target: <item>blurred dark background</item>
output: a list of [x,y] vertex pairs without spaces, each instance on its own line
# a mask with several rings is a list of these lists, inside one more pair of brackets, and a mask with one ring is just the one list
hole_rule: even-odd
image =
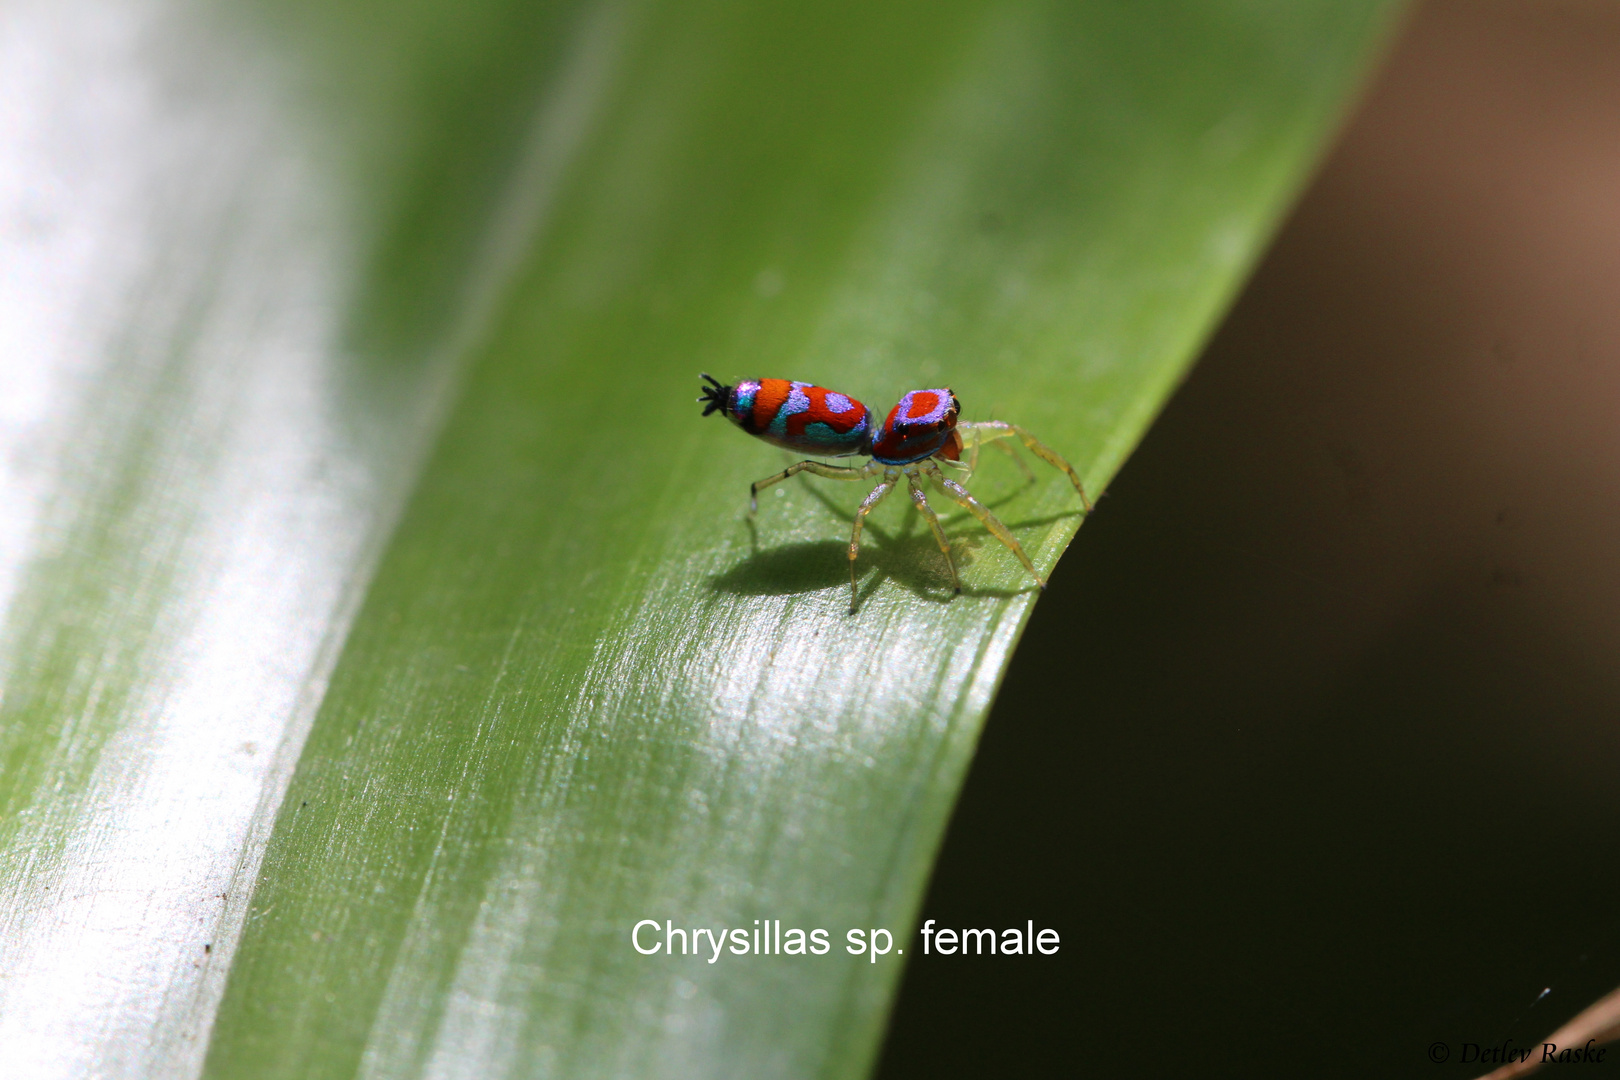
[[[1012,664],[945,843],[922,914],[948,926],[1052,926],[1064,943],[1054,959],[923,957],[912,952],[878,1076],[1472,1076],[1486,1070],[1459,1062],[1463,1043],[1535,1042],[1620,982],[1620,265],[1620,4],[1447,0],[1419,6],[1332,153],[1202,358],[1062,562]],[[1613,1061],[1576,1067],[1582,1076],[1620,1074]],[[1430,1062],[1432,1043],[1450,1048],[1445,1065]]]

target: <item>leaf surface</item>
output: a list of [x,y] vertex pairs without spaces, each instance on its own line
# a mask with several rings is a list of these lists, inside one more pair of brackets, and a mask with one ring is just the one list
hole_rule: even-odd
[[[966,588],[954,599],[938,547],[902,493],[873,512],[861,554],[861,610],[848,615],[845,553],[859,486],[805,478],[775,488],[749,523],[745,488],[785,459],[694,405],[698,372],[808,379],[860,397],[880,416],[906,388],[950,385],[970,418],[1023,423],[1103,489],[1179,376],[1321,146],[1385,21],[1385,3],[573,3],[246,3],[213,9],[72,2],[6,8],[48,62],[0,68],[18,102],[53,101],[84,130],[52,144],[52,111],[16,138],[27,168],[62,175],[56,243],[22,250],[62,278],[10,324],[50,346],[33,406],[4,436],[35,455],[6,474],[0,768],[3,922],[0,1035],[41,1075],[186,1073],[228,1077],[860,1075],[868,1068],[904,956],[849,954],[846,931],[882,929],[904,950],[928,869],[987,708],[1035,595],[1027,573],[971,519],[936,496]],[[1073,489],[1038,461],[1034,483],[993,453],[970,480],[1047,574],[1081,521]],[[826,955],[753,955],[755,923],[829,932]],[[683,930],[705,955],[640,955],[630,933],[643,918]],[[71,79],[86,55],[111,81],[98,99]],[[719,931],[742,930],[751,954],[710,951]]]

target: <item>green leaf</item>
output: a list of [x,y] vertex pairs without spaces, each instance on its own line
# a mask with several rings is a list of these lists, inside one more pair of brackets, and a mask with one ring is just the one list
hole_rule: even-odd
[[[0,1037],[31,1075],[391,1076],[858,1075],[868,1068],[903,956],[850,956],[844,932],[884,928],[904,950],[932,857],[1003,666],[1035,597],[1029,575],[967,515],[944,514],[965,589],[953,599],[939,549],[903,497],[873,513],[861,553],[861,609],[848,615],[846,543],[860,488],[806,477],[778,487],[749,524],[745,488],[784,460],[695,406],[698,371],[808,379],[860,396],[880,415],[905,388],[951,385],[969,418],[1023,423],[1103,488],[1180,374],[1311,162],[1384,23],[1384,2],[838,3],[245,3],[217,9],[65,2],[6,14],[33,65],[0,65],[0,92],[27,103],[34,126],[6,128],[22,176],[7,241],[30,260],[6,352],[7,378],[32,379],[5,419],[0,648]],[[1033,484],[992,453],[970,481],[1047,573],[1080,522],[1073,488],[1040,462]],[[752,933],[756,920],[830,932],[827,955],[642,956],[630,939],[637,920]]]

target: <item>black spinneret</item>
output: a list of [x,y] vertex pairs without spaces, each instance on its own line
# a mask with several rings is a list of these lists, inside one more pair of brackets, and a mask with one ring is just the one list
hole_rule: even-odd
[[712,376],[707,373],[701,373],[702,377],[709,385],[700,387],[701,396],[697,401],[705,406],[702,416],[707,416],[718,410],[723,410],[726,406],[733,387],[722,384]]

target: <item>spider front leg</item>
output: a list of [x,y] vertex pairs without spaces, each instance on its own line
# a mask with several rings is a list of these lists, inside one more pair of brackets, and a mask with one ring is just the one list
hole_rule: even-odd
[[925,467],[928,475],[952,498],[971,513],[999,540],[1012,551],[1037,582],[1042,591],[1046,587],[1046,583],[1016,539],[1001,521],[961,485],[943,475],[936,466],[930,463]]
[[1007,444],[993,436],[989,438],[978,437],[972,441],[970,457],[966,465],[967,475],[971,476],[977,469],[980,450],[987,443],[1009,456],[1028,482],[1034,482],[1035,476],[1021,457]]
[[907,480],[913,501],[928,523],[942,552],[953,582],[953,592],[958,596],[961,592],[961,584],[951,555],[949,542],[935,513],[929,504],[915,472],[908,471]]
[[849,559],[851,582],[851,594],[850,615],[856,614],[858,600],[858,585],[856,573],[856,561],[865,517],[896,485],[898,477],[886,471],[884,480],[870,492],[860,505],[855,515],[852,536],[849,549]]
[[1010,436],[1018,437],[1028,450],[1052,466],[1061,470],[1068,476],[1080,497],[1084,511],[1088,514],[1094,507],[1085,491],[1079,475],[1065,459],[1040,441],[1024,428],[1002,421],[984,421],[957,425],[959,430],[965,430],[974,440],[975,451],[979,444]]
[[807,471],[826,478],[846,480],[856,480],[870,475],[869,466],[864,468],[833,466],[814,461],[806,460],[795,463],[779,473],[750,485],[750,515],[757,513],[757,495],[760,490],[790,478],[800,472]]

